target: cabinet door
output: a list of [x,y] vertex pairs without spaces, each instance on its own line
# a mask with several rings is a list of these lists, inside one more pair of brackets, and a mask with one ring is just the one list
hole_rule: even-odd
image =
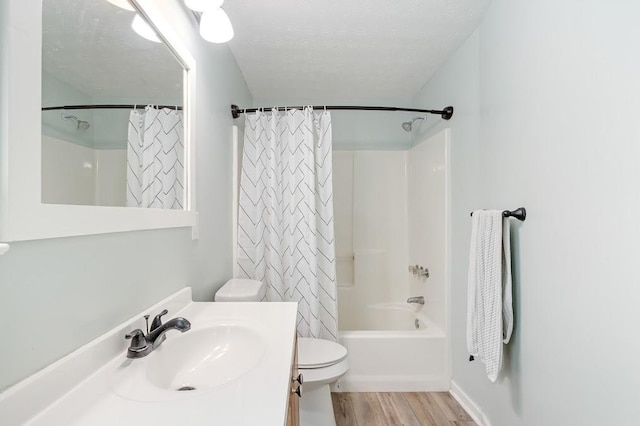
[[302,394],[302,384],[297,380],[299,374],[298,370],[297,347],[297,336],[295,342],[294,357],[291,370],[290,384],[291,383],[287,420],[286,426],[300,426],[299,417],[299,399]]

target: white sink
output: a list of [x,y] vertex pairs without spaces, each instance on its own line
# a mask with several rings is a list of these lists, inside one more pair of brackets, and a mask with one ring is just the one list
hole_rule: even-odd
[[126,359],[113,370],[109,380],[111,389],[118,395],[130,400],[156,402],[187,398],[208,391],[218,389],[225,385],[235,383],[244,375],[259,366],[267,352],[268,340],[264,337],[269,335],[260,324],[252,321],[227,320],[221,319],[216,321],[195,319],[192,323],[191,330],[181,333],[169,330],[165,342],[146,357],[135,359]]
[[237,324],[223,324],[186,332],[182,334],[174,333],[168,336],[167,340],[149,356],[146,365],[146,376],[150,383],[157,387],[168,390],[201,390],[225,384],[239,377],[257,365],[265,351],[265,343],[259,332],[248,326]]

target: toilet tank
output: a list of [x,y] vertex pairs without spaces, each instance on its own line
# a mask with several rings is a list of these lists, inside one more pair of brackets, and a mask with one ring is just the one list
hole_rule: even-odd
[[262,300],[266,293],[266,286],[263,282],[256,280],[240,278],[235,278],[228,281],[216,292],[214,300],[217,302],[257,302]]

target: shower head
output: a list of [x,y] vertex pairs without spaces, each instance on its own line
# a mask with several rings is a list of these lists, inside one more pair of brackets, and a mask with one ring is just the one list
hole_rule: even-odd
[[90,128],[90,123],[87,121],[78,119],[76,116],[68,114],[62,113],[62,119],[66,120],[70,120],[76,123],[76,130],[82,130],[82,131],[86,130]]
[[413,123],[418,120],[425,120],[425,118],[423,117],[416,117],[411,120],[406,122],[403,122],[402,124],[402,128],[407,132],[411,132],[412,130]]

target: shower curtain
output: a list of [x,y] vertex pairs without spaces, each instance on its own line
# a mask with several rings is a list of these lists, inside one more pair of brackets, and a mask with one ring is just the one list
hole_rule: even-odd
[[260,280],[267,284],[267,300],[272,301],[294,301],[298,303],[297,331],[300,336],[321,338],[336,341],[337,335],[336,273],[333,216],[332,163],[332,138],[331,115],[326,111],[315,113],[308,107],[303,110],[291,110],[281,113],[274,109],[269,113],[259,112],[246,116],[243,158],[240,189],[237,251],[239,271],[245,277]]
[[127,186],[126,207],[137,207],[173,209],[183,209],[184,179],[184,147],[183,138],[184,132],[182,116],[181,112],[167,108],[159,109],[148,105],[142,113],[135,109],[130,112],[128,132],[127,165]]

